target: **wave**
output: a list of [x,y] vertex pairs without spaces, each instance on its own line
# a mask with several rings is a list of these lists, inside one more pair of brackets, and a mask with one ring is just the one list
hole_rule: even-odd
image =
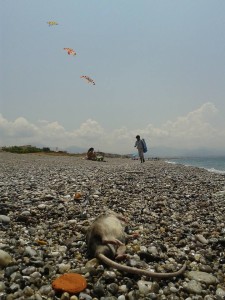
[[216,159],[206,158],[205,159],[201,158],[187,158],[185,159],[179,159],[165,160],[166,163],[173,164],[181,164],[188,167],[189,166],[200,168],[204,169],[210,172],[220,174],[225,174],[225,161],[224,157],[221,161],[221,158]]
[[214,173],[221,174],[225,174],[225,171],[216,169],[214,168],[204,168],[208,171]]

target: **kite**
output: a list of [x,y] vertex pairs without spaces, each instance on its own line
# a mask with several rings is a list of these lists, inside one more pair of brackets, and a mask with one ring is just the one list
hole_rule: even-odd
[[54,21],[49,21],[46,23],[50,26],[58,25],[58,23]]
[[64,48],[64,50],[66,50],[68,54],[68,55],[72,55],[75,56],[76,54],[76,52],[71,48]]
[[93,81],[94,80],[89,77],[85,75],[79,77],[82,78],[86,80],[87,80],[88,83],[93,83],[91,84],[95,85],[95,82]]

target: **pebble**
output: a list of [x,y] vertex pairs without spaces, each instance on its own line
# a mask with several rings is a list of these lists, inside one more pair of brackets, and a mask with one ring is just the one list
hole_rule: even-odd
[[92,297],[89,295],[85,293],[81,292],[79,295],[79,299],[86,300],[92,300]]
[[3,292],[5,289],[5,283],[0,281],[0,292]]
[[9,254],[5,251],[4,250],[0,250],[0,266],[3,267],[7,266],[8,265],[12,262],[12,258],[10,254]]
[[212,275],[205,272],[197,271],[190,271],[192,272],[188,272],[187,277],[192,280],[192,279],[209,285],[212,284],[212,285],[217,283],[217,281],[216,277]]
[[66,264],[62,263],[58,265],[58,270],[60,274],[62,274],[66,273],[70,270],[71,266],[71,264],[70,263]]
[[218,288],[216,291],[216,295],[218,300],[224,300],[225,298],[225,287],[223,288]]
[[6,223],[10,223],[10,218],[9,217],[4,215],[0,215],[0,222],[8,224]]
[[140,279],[137,283],[139,290],[141,294],[146,295],[151,292],[152,292],[152,282],[145,281],[141,280]]
[[202,287],[200,283],[198,281],[194,280],[190,280],[189,282],[184,284],[184,286],[183,286],[185,290],[189,293],[197,294],[201,294],[202,292]]
[[203,235],[199,234],[196,235],[196,240],[200,241],[202,244],[208,244],[208,242]]
[[126,299],[124,295],[121,295],[116,299],[121,300],[125,300]]
[[[166,163],[162,160],[146,160],[145,164],[125,158],[107,158],[105,163],[87,161],[74,156],[60,156],[18,155],[0,152],[0,196],[0,299],[7,300],[21,299],[38,300],[64,299],[73,300],[84,299],[91,300],[134,300],[138,299],[199,300],[221,300],[225,297],[224,284],[225,280],[224,253],[225,237],[224,220],[225,210],[224,175],[212,173],[202,169]],[[87,229],[95,217],[109,209],[124,215],[127,220],[126,232],[130,234],[136,233],[135,238],[129,240],[126,251],[129,257],[120,263],[153,270],[169,272],[176,269],[186,261],[187,270],[181,277],[159,280],[125,273],[101,264],[100,260],[88,258],[85,237]],[[67,293],[55,293],[51,285],[54,279],[67,272],[78,272],[86,278],[88,286],[84,291],[72,296]],[[82,196],[78,201],[73,198],[78,191]]]

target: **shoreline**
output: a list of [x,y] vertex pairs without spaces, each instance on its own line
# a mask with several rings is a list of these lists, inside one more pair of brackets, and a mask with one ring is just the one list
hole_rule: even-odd
[[210,157],[189,157],[177,158],[165,159],[165,162],[172,164],[180,164],[184,166],[191,167],[189,166],[201,168],[213,173],[217,173],[223,175],[225,175],[225,157],[219,156],[221,157],[212,157],[208,156]]
[[[225,293],[225,255],[224,251],[225,239],[225,191],[224,176],[216,173],[212,173],[200,168],[167,163],[163,160],[146,160],[145,164],[125,158],[106,158],[106,162],[89,161],[71,156],[41,156],[26,154],[13,154],[0,152],[1,171],[0,176],[0,249],[6,251],[13,259],[13,263],[2,268],[0,275],[0,299],[22,299],[27,292],[23,283],[26,271],[26,286],[30,288],[30,299],[39,300],[38,296],[48,297],[48,299],[60,299],[61,295],[55,294],[51,287],[51,282],[61,274],[68,272],[79,272],[87,278],[88,287],[84,292],[86,299],[106,299],[103,297],[115,297],[109,299],[187,299],[194,296],[198,299],[216,299]],[[123,215],[128,219],[127,227],[128,233],[139,232],[139,237],[128,242],[127,251],[131,258],[124,262],[143,268],[149,267],[157,272],[169,272],[178,269],[186,260],[187,270],[181,277],[157,281],[153,279],[119,272],[106,267],[99,267],[96,262],[90,267],[87,263],[91,261],[87,256],[87,250],[85,240],[85,231],[95,217],[109,209]],[[72,198],[77,191],[83,196],[79,199]],[[102,282],[101,293],[97,288],[98,279]],[[198,271],[204,273],[204,278],[200,280]],[[146,280],[147,290],[141,287]],[[114,284],[114,289],[107,288],[109,284]],[[36,241],[45,241],[43,246]],[[17,289],[11,287],[17,283]],[[6,217],[1,220],[1,215]],[[48,268],[48,274],[44,271]]]

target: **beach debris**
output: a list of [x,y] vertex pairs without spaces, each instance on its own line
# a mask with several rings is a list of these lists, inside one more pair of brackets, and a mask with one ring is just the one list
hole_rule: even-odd
[[77,200],[81,198],[82,197],[82,193],[80,192],[76,192],[73,197],[74,197],[74,200]]
[[54,26],[59,24],[55,21],[49,21],[46,23],[50,26]]
[[40,245],[47,245],[47,242],[43,240],[36,240],[36,243]]
[[85,289],[87,285],[87,281],[86,280],[82,275],[75,273],[68,273],[64,274],[55,279],[52,283],[52,288],[57,291],[62,292],[67,292],[73,294],[79,293]]
[[70,55],[75,56],[76,54],[76,52],[71,48],[63,48],[66,52],[67,50],[68,55]]
[[94,80],[89,77],[90,76],[83,75],[79,77],[82,78],[88,82],[88,83],[92,83],[94,86],[95,84]]

